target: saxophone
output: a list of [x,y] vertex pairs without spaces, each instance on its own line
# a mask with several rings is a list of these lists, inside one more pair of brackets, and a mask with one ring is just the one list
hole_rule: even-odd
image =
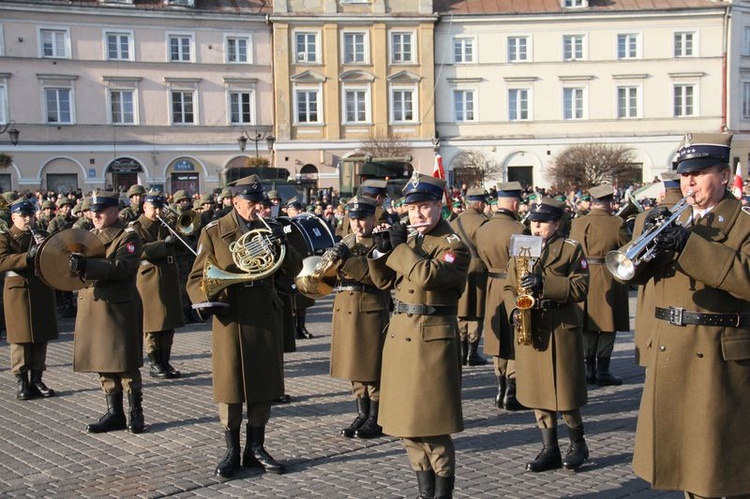
[[515,302],[516,307],[519,312],[514,324],[518,344],[527,346],[532,344],[531,317],[531,309],[535,304],[536,301],[532,294],[530,289],[521,287],[522,280],[532,271],[532,265],[530,253],[530,248],[521,248],[521,250],[515,258],[517,269],[517,296]]

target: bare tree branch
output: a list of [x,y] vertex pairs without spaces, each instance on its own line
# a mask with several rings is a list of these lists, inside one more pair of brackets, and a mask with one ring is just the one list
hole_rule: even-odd
[[497,163],[494,158],[487,156],[484,152],[473,150],[466,150],[459,153],[451,162],[455,172],[458,167],[459,171],[465,169],[465,178],[462,180],[468,181],[470,187],[482,187],[486,182],[499,176],[501,172],[501,168]]
[[377,137],[371,134],[367,140],[362,143],[357,152],[363,155],[369,155],[375,158],[402,157],[409,155],[411,152],[411,147],[405,141],[402,136],[396,135],[385,137]]
[[550,167],[548,174],[554,184],[564,188],[573,186],[584,189],[607,182],[615,184],[631,181],[640,181],[641,171],[635,163],[635,155],[633,150],[624,146],[608,144],[582,144],[568,147],[554,158],[554,164]]

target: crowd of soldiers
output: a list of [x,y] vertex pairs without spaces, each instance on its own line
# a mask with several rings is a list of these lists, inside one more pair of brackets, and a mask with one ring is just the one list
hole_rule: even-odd
[[[688,497],[746,497],[750,494],[743,420],[732,416],[750,410],[750,309],[748,248],[750,244],[750,210],[728,192],[731,135],[687,136],[679,149],[676,171],[663,176],[664,194],[657,206],[636,216],[632,231],[618,212],[615,188],[603,183],[579,195],[577,212],[568,198],[525,195],[519,182],[498,183],[490,195],[483,189],[468,189],[445,211],[446,186],[443,180],[415,172],[398,198],[385,205],[386,181],[368,180],[338,215],[316,213],[337,237],[309,278],[317,282],[332,278],[333,308],[330,375],[350,382],[355,412],[353,423],[337,431],[345,438],[399,437],[404,445],[422,499],[451,497],[455,484],[456,457],[452,434],[462,431],[461,370],[488,363],[478,350],[491,357],[497,382],[496,408],[508,411],[533,410],[543,447],[525,466],[530,472],[580,468],[589,458],[581,409],[587,402],[588,386],[621,385],[610,367],[617,332],[629,330],[628,290],[637,285],[636,359],[647,371],[636,435],[634,470],[656,488],[684,490]],[[93,433],[122,430],[138,433],[146,429],[142,400],[143,344],[153,378],[180,378],[180,373],[170,362],[175,329],[192,320],[213,321],[213,392],[227,449],[214,474],[229,479],[243,466],[280,474],[286,470],[264,447],[273,402],[290,402],[284,391],[283,354],[295,350],[294,340],[313,337],[304,326],[305,309],[315,302],[295,288],[307,252],[291,243],[289,227],[277,221],[277,216],[295,217],[306,210],[296,197],[285,202],[252,174],[217,194],[194,201],[182,190],[171,197],[135,185],[126,193],[131,203],[122,210],[117,192],[99,191],[81,201],[78,221],[70,214],[77,205],[67,198],[39,206],[24,197],[9,201],[8,229],[0,235],[0,269],[5,275],[4,297],[12,371],[18,381],[17,399],[55,396],[43,381],[47,342],[57,337],[55,294],[34,270],[40,241],[72,226],[90,229],[105,249],[101,255],[70,254],[68,271],[88,284],[77,292],[74,371],[97,373],[106,399],[107,412],[86,430]],[[634,276],[616,276],[606,259],[609,252],[623,253],[645,239],[649,256],[634,255]],[[540,240],[540,253],[531,260],[513,253],[513,239],[524,234]],[[564,455],[558,442],[558,412],[568,428],[569,444]],[[225,286],[206,277],[212,266],[232,278]],[[244,259],[261,260],[260,252],[274,265],[256,270]],[[246,417],[246,445],[240,445],[243,413]],[[533,307],[521,307],[519,297],[533,297]]]

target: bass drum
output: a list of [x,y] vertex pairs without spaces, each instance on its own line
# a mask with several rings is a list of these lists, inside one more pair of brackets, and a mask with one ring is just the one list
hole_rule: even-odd
[[301,214],[294,217],[282,216],[275,219],[283,226],[289,242],[301,255],[304,258],[314,255],[321,255],[325,250],[334,246],[336,242],[333,234],[327,223],[315,215],[305,214]]

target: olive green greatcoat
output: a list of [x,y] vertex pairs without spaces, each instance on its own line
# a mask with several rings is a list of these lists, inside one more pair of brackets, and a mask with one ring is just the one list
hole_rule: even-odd
[[338,268],[338,285],[347,286],[356,285],[368,287],[363,291],[346,290],[337,292],[333,304],[333,329],[331,345],[330,375],[337,378],[362,382],[376,382],[380,380],[383,339],[383,334],[389,318],[390,291],[376,289],[371,278],[366,255],[374,244],[372,237],[365,237],[354,243],[354,237],[351,233],[345,240],[352,253],[348,260]]
[[[264,402],[280,398],[284,393],[283,366],[283,329],[282,303],[273,285],[260,285],[250,286],[240,283],[228,287],[210,301],[223,301],[230,306],[213,316],[212,360],[213,364],[213,397],[215,402],[230,404]],[[187,290],[193,304],[208,301],[204,292],[200,289],[205,261],[209,256],[219,269],[234,273],[245,274],[234,262],[228,246],[243,235],[245,229],[238,224],[238,216],[234,210],[201,230],[198,247],[198,254],[189,276]],[[285,257],[278,271],[295,277],[302,268],[301,256],[291,245],[287,245]],[[266,228],[259,220],[252,223],[251,229]],[[277,223],[272,220],[266,220],[269,225]],[[272,282],[272,278],[266,278],[265,283]]]
[[[647,346],[648,365],[636,432],[633,467],[636,474],[658,489],[686,490],[704,497],[738,496],[750,493],[750,446],[747,442],[748,429],[747,416],[750,412],[750,326],[724,327],[690,324],[679,326],[657,319]],[[692,228],[687,244],[677,258],[669,251],[667,261],[654,261],[641,267],[637,283],[650,278],[654,281],[653,300],[656,307],[680,307],[689,312],[750,314],[750,209],[745,208],[728,192],[724,198]]]
[[459,300],[457,316],[463,319],[474,320],[482,320],[485,312],[485,298],[487,282],[487,269],[477,253],[476,234],[477,230],[485,224],[488,220],[482,212],[470,206],[455,219],[450,224],[454,232],[459,235],[471,252],[471,260],[465,289]]
[[514,333],[508,321],[508,316],[504,303],[504,287],[506,279],[509,257],[510,239],[513,234],[523,234],[525,227],[518,220],[517,216],[510,211],[500,208],[489,221],[477,230],[476,237],[476,245],[479,256],[488,270],[484,317],[484,353],[505,359],[512,359],[514,355]]
[[67,217],[60,215],[53,218],[49,223],[47,227],[47,231],[51,234],[58,232],[65,229],[72,228],[73,224],[75,223],[76,219],[71,215]]
[[140,238],[132,228],[127,227],[118,219],[110,226],[92,231],[104,245],[106,255],[101,258],[87,258],[85,279],[96,281],[91,285],[78,291],[78,304],[75,328],[73,368],[75,372],[117,373],[137,369],[143,365],[143,355],[142,351],[143,333],[142,303],[136,286],[136,274],[139,266],[142,244]]
[[148,219],[144,214],[129,224],[139,235],[143,243],[140,265],[137,274],[137,285],[143,304],[143,329],[145,333],[151,333],[163,331],[169,331],[184,325],[179,275],[174,248],[163,241],[171,233],[161,222]]
[[[581,310],[576,304],[586,298],[589,277],[582,248],[576,241],[557,237],[549,240],[532,270],[543,275],[543,288],[541,296],[534,296],[539,301],[549,300],[561,304],[559,308],[540,309],[536,308],[531,310],[532,345],[516,345],[515,352],[517,379],[517,399],[526,407],[556,411],[567,411],[581,407],[587,403],[587,392],[583,354],[583,345],[581,325]],[[511,259],[508,269],[508,279],[505,286],[505,306],[510,313],[515,307],[517,271],[515,259]]]
[[605,332],[630,331],[628,286],[616,281],[604,264],[604,258],[609,251],[618,249],[629,241],[631,237],[623,219],[600,208],[592,208],[587,215],[573,219],[571,229],[570,238],[578,242],[582,247],[589,266],[589,290],[585,301],[579,304],[583,311],[583,331],[600,331]]
[[18,275],[6,276],[4,280],[3,301],[8,343],[38,343],[58,339],[58,328],[54,290],[45,285],[35,274],[34,267],[27,264],[26,255],[31,243],[32,236],[30,232],[21,230],[11,224],[9,230],[0,234],[0,273],[13,272]]
[[[456,315],[424,315],[394,314],[386,331],[381,374],[379,417],[378,421],[386,434],[410,438],[445,435],[464,430],[461,403],[461,372],[458,324]],[[413,237],[384,256],[376,259],[373,251],[367,256],[373,282],[382,289],[395,288],[395,298],[408,304],[456,306],[459,298],[464,289],[471,256],[467,247],[453,231],[448,222],[441,220],[431,232],[421,237]]]

